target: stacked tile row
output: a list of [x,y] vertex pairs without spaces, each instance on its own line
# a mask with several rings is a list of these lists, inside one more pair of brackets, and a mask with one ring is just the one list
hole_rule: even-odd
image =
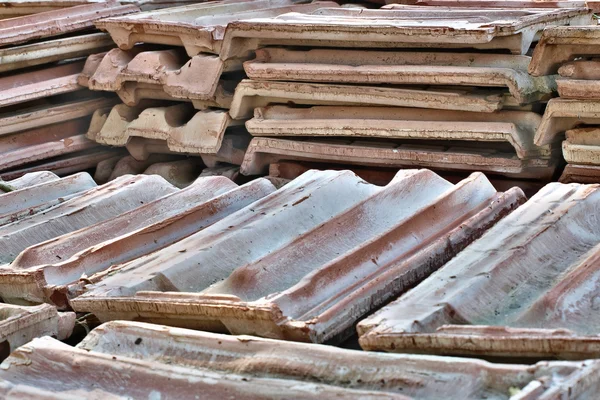
[[[49,170],[64,175],[95,167],[98,162],[114,156],[115,151],[99,146],[85,137],[92,113],[99,108],[109,107],[117,102],[114,97],[89,93],[76,82],[88,55],[114,46],[109,36],[103,33],[94,33],[94,21],[107,17],[127,14],[138,11],[138,7],[111,2],[105,2],[46,10],[41,4],[34,5],[29,2],[9,3],[0,8],[0,15],[6,16],[6,12],[28,15],[0,20],[0,178],[5,180],[16,178],[28,172]],[[41,10],[45,12],[32,13]]]
[[545,30],[534,53],[530,71],[533,75],[540,76],[558,73],[557,85],[560,98],[549,100],[542,122],[536,135],[535,142],[540,145],[562,143],[562,153],[568,164],[561,178],[561,182],[574,182],[593,183],[600,182],[600,78],[598,57],[600,56],[600,30],[597,25],[587,27],[557,27]]
[[[227,1],[191,5],[101,20],[96,26],[109,32],[120,48],[89,57],[78,82],[92,90],[117,93],[123,103],[95,112],[87,137],[100,144],[126,148],[132,157],[139,161],[147,160],[151,155],[178,154],[200,157],[204,165],[211,168],[231,168],[242,163],[250,138],[243,125],[245,120],[230,116],[229,111],[234,90],[241,79],[243,59],[236,58],[224,63],[218,56],[226,23],[240,18],[278,15],[290,11],[302,12],[318,9],[321,3],[309,4],[299,0],[254,0],[245,2]],[[336,3],[322,3],[332,6]]]
[[555,145],[534,144],[534,136],[542,119],[538,112],[556,89],[555,76],[531,76],[527,71],[531,58],[527,55],[536,37],[546,26],[592,24],[591,15],[587,9],[499,9],[449,8],[391,5],[380,9],[322,8],[312,12],[287,14],[271,18],[249,19],[230,23],[226,29],[220,54],[223,61],[255,55],[255,59],[244,62],[244,69],[249,79],[238,83],[229,114],[235,118],[251,118],[245,125],[253,137],[241,168],[242,174],[253,175],[265,173],[282,161],[316,162],[375,167],[421,167],[458,172],[478,170],[502,176],[550,180],[561,162],[560,149]]

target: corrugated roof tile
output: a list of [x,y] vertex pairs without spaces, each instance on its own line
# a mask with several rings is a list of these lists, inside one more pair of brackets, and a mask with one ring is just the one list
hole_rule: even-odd
[[271,106],[255,109],[254,118],[246,122],[246,127],[253,136],[286,137],[338,137],[398,139],[406,139],[417,140],[421,143],[438,140],[480,142],[489,142],[488,146],[494,148],[494,142],[509,142],[519,158],[550,158],[552,152],[550,146],[539,147],[533,144],[533,137],[542,117],[533,112],[504,110],[490,113],[395,107],[317,106],[308,108],[296,108],[285,106]]
[[422,143],[421,144],[397,143],[383,140],[323,139],[297,140],[255,137],[249,144],[240,170],[243,175],[254,175],[266,173],[270,163],[286,160],[297,160],[378,167],[400,168],[421,167],[453,171],[471,171],[476,170],[518,178],[532,178],[544,180],[551,179],[559,163],[558,159],[541,159],[537,158],[521,160],[512,152],[499,149],[486,148],[476,144],[472,146]]
[[260,80],[319,82],[363,84],[424,85],[435,85],[490,87],[506,87],[519,104],[525,104],[548,98],[556,88],[553,76],[533,77],[526,72],[531,57],[501,54],[399,51],[395,52],[370,50],[330,49],[294,50],[282,48],[265,48],[257,50],[255,60],[244,62],[244,68],[249,78]]
[[518,188],[500,195],[482,174],[475,174],[455,186],[427,170],[402,170],[388,186],[380,187],[368,184],[350,172],[310,171],[268,196],[203,230],[160,251],[127,263],[71,302],[74,309],[93,313],[103,320],[124,318],[167,321],[171,324],[206,329],[319,342],[344,336],[358,318],[426,276],[523,201],[523,194]]
[[436,400],[443,397],[452,400],[499,399],[530,399],[545,400],[567,396],[583,400],[594,399],[598,389],[598,365],[597,361],[575,362],[540,362],[533,365],[497,364],[471,359],[399,354],[385,354],[341,349],[328,346],[284,342],[247,336],[234,337],[140,323],[115,322],[96,327],[80,345],[72,347],[50,338],[37,339],[22,347],[3,363],[0,372],[0,393],[9,397],[61,398],[65,399],[85,397],[102,399],[113,396],[141,398],[187,398],[195,395],[214,398],[313,398],[383,398]]
[[290,12],[303,12],[315,10],[321,7],[338,7],[337,3],[329,1],[301,4],[305,0],[254,0],[250,1],[227,0],[219,2],[210,2],[203,4],[197,4],[165,10],[141,13],[125,18],[115,18],[105,19],[96,23],[98,28],[108,31],[117,45],[122,49],[130,49],[140,42],[162,44],[173,46],[183,46],[190,57],[203,53],[219,53],[225,28],[229,22],[247,18],[262,17],[270,17]]
[[596,313],[596,294],[599,277],[598,262],[600,235],[597,209],[600,203],[600,186],[589,185],[550,183],[526,203],[497,224],[443,267],[409,292],[358,324],[361,347],[376,350],[496,356],[587,358],[600,354]]
[[451,90],[447,89],[413,89],[390,87],[331,84],[321,84],[301,82],[275,82],[250,80],[244,79],[236,87],[235,92],[229,112],[233,119],[251,118],[255,108],[264,107],[272,103],[286,104],[291,103],[305,105],[361,105],[410,107],[483,112],[493,112],[501,109],[505,99],[500,91],[479,90],[471,88],[455,89]]
[[[96,186],[95,182],[90,175],[84,172],[59,179],[54,175],[55,179],[19,189],[6,193],[0,194],[0,225],[10,223],[27,216],[37,213],[61,203],[79,195],[83,192]],[[12,180],[7,183],[12,186]],[[27,174],[23,179],[32,174]]]
[[37,213],[9,224],[0,227],[0,262],[7,263],[12,262],[21,251],[30,246],[111,218],[170,193],[178,190],[160,177],[141,175],[139,176],[124,176],[106,184],[89,190],[81,195],[53,207],[41,213]]
[[272,18],[260,18],[231,22],[227,27],[220,54],[222,59],[241,57],[258,48],[268,45],[279,45],[379,48],[446,48],[509,49],[514,54],[526,54],[538,32],[549,26],[564,25],[588,25],[594,22],[588,8],[570,9],[487,9],[483,18],[481,9],[425,7],[371,10],[358,8],[323,8],[306,14],[291,13]]
[[148,203],[139,203],[137,207],[121,214],[94,224],[89,224],[81,229],[31,246],[23,250],[10,265],[0,268],[0,296],[7,302],[31,301],[53,303],[60,307],[66,307],[73,290],[81,276],[88,276],[108,270],[112,265],[129,261],[168,246],[204,228],[271,193],[275,189],[267,180],[259,179],[239,187],[225,177],[206,177],[179,191],[171,192]]
[[163,107],[129,107],[123,104],[115,106],[108,114],[105,110],[98,110],[93,117],[97,120],[92,122],[86,137],[98,143],[114,146],[125,146],[134,138],[154,139],[166,142],[169,151],[190,154],[215,154],[219,151],[226,129],[232,123],[227,111],[215,110],[196,111],[190,104],[181,103],[176,105],[170,105]]

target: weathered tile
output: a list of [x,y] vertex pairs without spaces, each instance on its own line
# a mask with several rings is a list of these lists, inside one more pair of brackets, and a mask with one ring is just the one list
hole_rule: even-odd
[[84,133],[88,124],[87,118],[69,121],[41,127],[8,135],[4,135],[0,136],[0,171],[4,171],[25,165],[29,163],[92,148],[98,147],[98,144],[86,138]]
[[589,127],[585,128],[573,129],[566,132],[566,140],[562,142],[563,155],[566,161],[571,164],[600,165],[600,127]]
[[222,59],[241,57],[249,52],[266,45],[348,47],[373,48],[450,48],[507,49],[514,54],[526,54],[537,34],[549,26],[594,24],[588,8],[570,9],[487,9],[483,18],[481,10],[470,8],[440,8],[424,6],[394,9],[372,10],[361,8],[323,8],[310,13],[291,13],[272,18],[260,18],[231,22],[227,27],[220,53]]
[[104,185],[93,188],[78,196],[55,206],[41,213],[37,213],[6,225],[0,226],[0,262],[5,263],[12,262],[22,250],[30,246],[112,218],[168,194],[178,190],[160,177],[141,175],[139,176],[124,176]]
[[5,193],[0,194],[0,225],[13,222],[21,218],[37,213],[61,203],[79,195],[83,192],[96,186],[94,181],[88,173],[80,173],[65,178],[44,182],[20,189]]
[[519,158],[548,158],[552,155],[550,146],[540,147],[533,144],[533,139],[542,117],[533,112],[511,111],[498,111],[494,113],[483,113],[412,108],[388,107],[318,106],[307,108],[296,108],[285,106],[271,106],[255,109],[254,118],[246,122],[246,127],[253,136],[294,137],[355,137],[417,140],[421,143],[432,140],[490,142],[488,146],[494,148],[493,142],[509,142]]
[[600,166],[588,165],[582,165],[568,164],[565,168],[559,180],[560,182],[565,183],[573,183],[594,184],[592,183],[600,184]]
[[[38,65],[69,59],[73,59],[85,56],[108,49],[115,46],[110,37],[111,36],[101,33],[82,35],[57,39],[0,49],[0,72],[5,72]],[[3,8],[0,5],[0,16]]]
[[244,62],[244,69],[250,79],[263,80],[371,84],[472,86],[477,87],[506,87],[519,104],[525,104],[548,98],[556,88],[553,76],[533,77],[527,73],[530,57],[515,55],[498,54],[431,52],[397,52],[366,50],[336,49],[293,50],[281,48],[267,48],[257,50],[255,60]]
[[94,22],[102,18],[133,13],[140,10],[134,5],[122,5],[115,1],[105,1],[100,3],[70,7],[14,18],[0,20],[0,46],[19,44],[38,39],[61,35],[94,27]]
[[112,106],[117,103],[117,99],[111,98],[101,97],[99,98],[85,98],[80,100],[60,102],[57,104],[46,104],[20,108],[19,111],[15,112],[0,114],[0,136],[42,127],[51,125],[57,123],[64,122],[92,115],[97,110]]
[[600,101],[567,99],[556,98],[550,100],[548,103],[534,139],[534,143],[540,146],[562,141],[565,131],[575,128],[581,125],[600,125]]
[[42,171],[40,172],[35,172],[27,174],[22,177],[8,181],[0,181],[3,186],[2,191],[6,193],[11,191],[24,189],[35,185],[47,183],[58,180],[60,178],[53,173],[48,171]]
[[549,27],[545,29],[539,41],[534,50],[531,63],[529,67],[529,72],[534,76],[538,76],[555,74],[564,63],[568,62],[580,57],[600,56],[600,30],[597,24],[587,24],[590,26],[571,26]]
[[562,77],[575,79],[596,80],[600,79],[600,73],[598,69],[600,66],[600,60],[596,58],[589,59],[582,58],[562,64],[558,70],[558,74]]
[[[229,336],[149,324],[119,321],[105,324],[95,329],[75,348],[50,338],[36,339],[19,349],[3,363],[0,372],[0,392],[6,397],[31,396],[38,398],[108,398],[112,396],[140,398],[186,398],[198,393],[214,398],[329,398],[372,398],[436,400],[443,397],[452,400],[548,399],[565,397],[592,400],[597,392],[598,362],[540,362],[534,365],[496,364],[474,359],[366,352],[342,349],[329,346],[286,342],[247,336]],[[46,380],[49,373],[54,379]]]
[[137,43],[142,42],[184,47],[190,57],[203,53],[219,53],[225,29],[229,22],[247,18],[264,17],[271,17],[290,12],[309,12],[324,7],[338,7],[337,3],[329,1],[301,4],[304,1],[292,0],[256,0],[248,1],[227,0],[219,2],[210,2],[133,15],[128,17],[119,17],[105,19],[96,23],[98,28],[108,31],[117,45],[124,50],[133,48]]
[[432,272],[524,200],[522,192],[515,188],[506,193],[498,193],[482,174],[477,173],[455,186],[427,170],[401,170],[389,185],[381,187],[368,184],[349,171],[310,171],[276,192],[203,230],[158,252],[127,263],[97,284],[90,285],[86,292],[71,302],[74,310],[93,313],[102,320],[125,319],[164,321],[174,325],[204,329],[316,342],[345,338],[358,318],[381,305]]
[[220,148],[225,131],[232,121],[226,111],[212,110],[197,111],[189,104],[183,103],[164,107],[151,107],[147,108],[143,106],[131,107],[121,104],[114,107],[109,113],[104,110],[98,110],[94,115],[94,119],[87,134],[88,138],[98,143],[114,146],[125,146],[134,138],[155,139],[165,143],[169,151],[178,153],[195,154],[216,154]]
[[113,149],[105,147],[101,147],[95,149],[87,150],[48,159],[13,170],[0,172],[0,178],[5,180],[18,178],[28,173],[43,171],[50,171],[60,176],[65,176],[94,168],[101,161],[115,156],[119,154],[124,155],[124,151],[120,149]]
[[526,203],[497,224],[443,267],[412,290],[359,324],[360,342],[364,349],[409,352],[529,357],[594,358],[600,354],[599,325],[594,308],[599,275],[598,262],[600,235],[597,209],[600,204],[600,186],[552,183],[546,186]]
[[0,304],[0,359],[6,358],[10,352],[36,338],[46,336],[51,336],[61,340],[67,338],[71,335],[75,322],[75,313],[69,312],[58,313],[56,308],[46,304],[30,307],[5,304]]
[[560,97],[566,99],[587,99],[600,100],[600,80],[574,79],[564,78],[560,78],[556,80],[558,91]]
[[[319,162],[291,161],[282,161],[269,165],[269,174],[266,178],[270,180],[276,187],[286,184],[311,169],[350,170],[369,183],[381,186],[385,186],[391,182],[399,168],[383,168],[338,164],[331,164]],[[549,182],[506,178],[497,176],[490,175],[488,177],[491,184],[499,191],[507,191],[514,187],[520,187],[526,196],[532,196]],[[443,178],[452,183],[457,183],[466,178],[472,172],[457,172],[435,171]]]
[[0,268],[0,295],[5,302],[52,303],[62,308],[68,306],[68,298],[76,294],[79,279],[94,279],[91,275],[108,270],[113,265],[123,263],[161,249],[203,229],[271,193],[274,189],[268,181],[260,179],[239,187],[225,177],[206,177],[197,180],[185,189],[171,193],[107,220],[26,248],[11,264]]
[[410,107],[485,112],[493,112],[501,109],[504,99],[500,91],[476,90],[470,88],[458,89],[409,89],[405,88],[312,83],[298,82],[273,82],[246,80],[242,80],[236,88],[229,112],[233,119],[242,119],[252,117],[254,108],[264,107],[272,103],[285,104],[289,103],[305,105],[361,105]]
[[298,140],[267,138],[253,138],[249,145],[240,172],[245,175],[254,175],[267,173],[269,164],[284,160],[297,160],[378,167],[408,168],[423,167],[439,170],[458,171],[471,171],[475,170],[512,177],[542,179],[551,179],[558,164],[557,158],[519,160],[515,154],[505,150],[462,145],[419,144],[397,143],[389,141],[377,141],[332,139],[322,140],[315,139],[307,140]]
[[[119,93],[133,90],[137,84],[152,85],[174,99],[215,101],[215,97],[224,68],[224,63],[218,56],[203,54],[195,56],[190,59],[182,50],[176,49],[146,51],[142,48],[137,47],[129,51],[114,49],[108,52],[98,64],[91,75],[92,70],[97,61],[95,57],[86,64],[85,76],[90,76],[87,82],[88,88],[92,90],[111,91]],[[236,69],[242,69],[239,61]],[[197,78],[202,75],[202,79]]]
[[77,77],[83,66],[81,62],[49,67],[41,70],[28,72],[7,76],[0,78],[0,107],[16,104],[38,99],[42,99],[51,96],[72,92],[83,89],[77,82]]

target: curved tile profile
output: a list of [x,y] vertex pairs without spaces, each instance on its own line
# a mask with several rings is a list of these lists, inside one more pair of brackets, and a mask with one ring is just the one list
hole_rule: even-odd
[[563,155],[566,161],[570,164],[600,165],[600,128],[596,127],[588,127],[586,128],[573,129],[565,132],[566,140],[562,142]]
[[71,335],[75,322],[75,313],[71,312],[57,312],[56,308],[46,304],[31,307],[6,304],[0,304],[0,359],[4,359],[13,350],[35,338],[40,337],[52,337],[62,340],[67,338]]
[[521,160],[512,152],[499,149],[484,148],[477,144],[469,147],[465,144],[461,146],[450,146],[425,144],[397,143],[383,140],[371,141],[352,139],[319,139],[297,140],[255,137],[250,143],[240,170],[243,175],[255,175],[267,172],[270,164],[285,160],[306,161],[379,167],[407,168],[423,167],[441,170],[458,171],[470,171],[477,170],[512,177],[548,180],[552,178],[559,162],[556,157],[549,159],[536,158]]
[[[223,62],[215,55],[198,55],[190,58],[177,49],[148,51],[135,48],[129,51],[117,49],[110,50],[97,65],[87,82],[88,89],[94,90],[120,92],[126,87],[130,88],[138,83],[154,85],[172,98],[177,99],[213,100],[223,71]],[[91,63],[95,61],[95,57],[87,66],[86,76],[90,74],[92,68]],[[202,75],[202,79],[197,78]]]
[[9,224],[0,226],[0,263],[10,263],[21,251],[30,246],[114,217],[170,193],[176,192],[178,189],[169,184],[162,177],[141,175],[139,176],[124,176],[106,184],[93,188],[78,196],[48,209],[43,212],[39,212]]
[[553,76],[533,77],[526,72],[531,58],[518,55],[496,54],[424,52],[405,51],[395,52],[370,50],[332,49],[293,50],[282,48],[257,49],[255,60],[244,62],[244,68],[249,78],[259,80],[345,83],[360,84],[433,85],[488,87],[506,87],[519,104],[526,104],[548,98],[557,87]]
[[[592,400],[598,392],[598,362],[592,360],[584,362],[540,362],[534,365],[498,364],[472,359],[416,355],[376,353],[342,349],[330,346],[286,342],[246,336],[221,335],[149,324],[119,321],[105,324],[95,329],[75,348],[50,338],[37,339],[18,349],[0,367],[0,394],[10,397],[33,395],[37,398],[108,397],[113,396],[139,398],[189,398],[198,393],[215,398],[233,397],[246,399],[295,398],[370,398],[439,400],[519,399],[546,400],[565,397]],[[53,380],[44,379],[51,373]]]
[[[60,179],[53,174],[52,175],[54,179],[18,189],[19,183],[14,184],[9,180],[8,185],[18,190],[0,194],[0,226],[34,214],[54,206],[79,195],[83,192],[96,186],[95,182],[88,173],[81,173]],[[26,174],[20,181],[28,180],[32,174]]]
[[110,33],[115,43],[122,49],[126,50],[131,49],[139,42],[184,47],[190,57],[203,53],[219,54],[225,28],[229,22],[243,19],[261,17],[271,17],[290,12],[309,12],[322,7],[338,7],[337,3],[329,1],[317,2],[310,4],[300,4],[304,0],[250,0],[246,1],[232,0],[225,0],[218,2],[210,2],[156,11],[140,13],[123,18],[119,17],[104,19],[96,23],[97,27]]
[[114,265],[130,261],[149,253],[159,250],[203,229],[274,191],[274,187],[267,180],[259,179],[239,187],[225,177],[206,177],[179,191],[171,193],[114,217],[29,247],[23,250],[11,264],[0,268],[0,296],[7,302],[52,303],[62,308],[68,307],[68,298],[76,294],[78,281],[82,278],[87,282],[99,279],[92,274],[110,274],[109,268]]
[[221,48],[220,57],[225,60],[246,55],[250,52],[266,45],[276,45],[321,47],[402,48],[441,48],[509,49],[513,54],[526,54],[538,33],[548,26],[593,24],[592,16],[588,8],[550,9],[487,9],[483,19],[480,10],[464,8],[449,9],[444,7],[411,6],[396,9],[372,10],[361,8],[322,8],[309,13],[290,13],[271,18],[260,18],[231,22],[227,27]]
[[320,84],[301,82],[276,82],[243,80],[236,86],[229,112],[233,119],[243,119],[252,117],[254,109],[267,106],[273,103],[285,104],[290,103],[304,105],[357,105],[410,107],[465,111],[492,112],[501,109],[504,99],[501,93],[469,88],[452,90],[424,90],[389,87],[365,86],[330,84]]
[[71,301],[73,308],[78,311],[92,312],[102,320],[133,319],[168,322],[175,325],[212,330],[226,330],[235,334],[243,333],[294,340],[319,342],[344,339],[357,319],[430,274],[524,200],[522,192],[515,188],[503,194],[497,192],[482,174],[475,174],[455,186],[428,170],[401,170],[392,182],[383,188],[368,184],[349,171],[309,171],[276,192],[203,230],[162,250],[119,267],[114,274],[86,288],[87,292]]
[[125,146],[134,138],[154,139],[166,142],[168,151],[191,154],[216,154],[220,149],[226,129],[232,123],[227,111],[217,110],[196,111],[190,104],[186,103],[162,107],[130,107],[123,104],[117,105],[109,112],[102,110],[96,111],[87,134],[88,138],[98,143],[114,146]]
[[580,125],[600,125],[600,101],[554,98],[549,101],[546,108],[540,124],[538,128],[534,139],[534,143],[539,146],[550,144],[562,141],[565,131],[575,128]]
[[600,354],[600,325],[595,311],[600,273],[598,259],[600,252],[600,215],[597,211],[600,204],[600,185],[589,185],[550,183],[526,203],[496,225],[442,268],[406,294],[358,324],[361,347],[371,350],[520,357],[594,358]]
[[246,128],[254,136],[297,137],[373,137],[389,139],[436,140],[448,140],[478,142],[509,142],[520,159],[533,158],[550,158],[552,152],[550,146],[538,147],[533,144],[533,138],[541,120],[540,116],[534,112],[516,111],[498,111],[494,113],[478,113],[474,112],[392,107],[318,106],[307,108],[296,108],[285,106],[271,106],[255,109],[254,118],[246,122]]
[[588,57],[596,55],[600,55],[600,28],[595,24],[586,24],[589,26],[561,26],[549,27],[544,30],[539,41],[534,50],[528,71],[534,76],[539,76],[555,74],[563,64],[581,57]]

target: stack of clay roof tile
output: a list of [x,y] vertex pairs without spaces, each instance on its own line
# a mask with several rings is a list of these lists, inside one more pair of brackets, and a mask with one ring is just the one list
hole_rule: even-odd
[[90,56],[78,82],[95,91],[116,92],[123,102],[111,109],[99,110],[95,113],[87,137],[98,143],[111,146],[125,147],[136,160],[143,161],[153,154],[182,154],[200,156],[207,167],[215,167],[222,163],[240,166],[250,139],[243,125],[243,120],[230,117],[228,110],[231,104],[233,91],[241,78],[242,59],[234,59],[224,62],[218,56],[224,29],[228,22],[242,18],[275,16],[287,12],[309,12],[324,6],[338,6],[331,2],[308,4],[303,0],[260,0],[238,1],[227,0],[222,2],[214,2],[178,7],[101,20],[96,26],[109,32],[120,48],[101,54]]
[[126,14],[138,11],[137,7],[110,1],[99,3],[62,8],[19,17],[0,20],[0,178],[11,179],[32,171],[50,170],[63,175],[95,167],[98,162],[116,154],[113,150],[103,148],[85,138],[92,114],[95,110],[113,106],[116,102],[114,96],[93,94],[77,83],[77,78],[83,67],[86,56],[114,46],[108,35],[94,32],[94,21],[106,17]]
[[[63,309],[92,312],[102,320],[121,318],[163,322],[188,327],[319,342],[346,338],[357,320],[431,273],[525,200],[519,188],[499,194],[480,172],[455,185],[426,170],[405,170],[385,187],[368,184],[349,171],[310,171],[278,190],[263,177],[239,187],[225,177],[203,177],[180,191],[157,176],[124,176],[75,196],[43,190],[44,198],[30,194],[39,187],[4,194],[39,199],[6,211],[6,225],[0,227],[0,298],[11,304],[53,304]],[[83,173],[68,179],[90,178]]]
[[241,170],[248,175],[266,173],[269,165],[283,160],[312,161],[378,167],[405,167],[424,166],[438,170],[465,171],[481,170],[489,173],[522,178],[551,179],[560,161],[560,150],[552,145],[537,146],[532,140],[541,118],[536,112],[540,103],[549,99],[555,89],[555,76],[533,77],[527,71],[530,59],[526,54],[539,33],[547,26],[593,24],[592,16],[586,8],[551,9],[489,9],[405,6],[394,5],[378,10],[351,8],[323,8],[310,12],[285,14],[276,17],[248,19],[229,23],[220,46],[221,63],[257,55],[243,65],[248,78],[237,85],[229,113],[233,119],[253,118],[245,124],[254,137],[249,146]]
[[67,399],[104,399],[109,398],[164,399],[202,398],[219,399],[376,399],[469,400],[492,399],[531,400],[568,399],[593,400],[600,389],[598,361],[574,362],[540,362],[530,366],[515,364],[492,364],[481,360],[417,355],[387,354],[340,349],[329,346],[292,343],[246,336],[227,336],[135,322],[112,322],[96,328],[78,346],[72,347],[50,338],[37,339],[18,349],[0,365],[0,394],[6,398]]
[[556,27],[545,30],[534,53],[530,69],[531,74],[541,76],[558,73],[557,85],[560,97],[549,101],[541,124],[536,135],[535,142],[539,145],[549,145],[562,142],[563,156],[568,163],[561,178],[562,182],[600,183],[600,29],[597,25],[588,27]]

